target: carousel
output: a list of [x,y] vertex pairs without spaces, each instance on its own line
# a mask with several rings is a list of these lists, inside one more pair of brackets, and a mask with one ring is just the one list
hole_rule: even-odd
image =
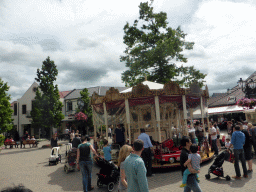
[[[188,88],[181,88],[176,82],[170,81],[164,85],[148,81],[144,81],[139,85],[129,88],[121,92],[112,87],[107,91],[105,96],[100,96],[94,92],[91,99],[91,103],[93,110],[94,133],[96,141],[96,133],[97,131],[107,137],[107,130],[104,134],[102,127],[107,128],[111,126],[116,127],[117,124],[121,124],[125,129],[125,136],[127,143],[131,145],[135,139],[137,139],[140,133],[140,129],[144,128],[146,132],[151,138],[155,150],[153,163],[152,167],[174,167],[180,165],[179,160],[181,149],[179,142],[182,136],[189,135],[189,132],[194,129],[193,123],[195,118],[200,119],[203,125],[204,135],[205,133],[205,122],[209,123],[207,115],[207,102],[209,95],[207,85],[203,91],[198,84],[194,83]],[[206,146],[200,148],[199,151],[203,161],[207,161],[213,157],[213,153],[209,152],[207,142]],[[194,117],[195,111],[199,111],[202,112]]]

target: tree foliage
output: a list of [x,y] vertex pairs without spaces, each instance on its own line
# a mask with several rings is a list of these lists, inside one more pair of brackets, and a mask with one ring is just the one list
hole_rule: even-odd
[[151,0],[151,5],[147,2],[139,4],[139,19],[134,21],[133,25],[129,25],[128,21],[124,27],[124,34],[123,42],[127,46],[124,52],[125,54],[120,57],[120,61],[126,63],[126,65],[129,69],[122,73],[122,79],[126,84],[126,86],[133,86],[143,81],[146,75],[148,80],[160,83],[165,83],[172,79],[177,81],[181,85],[187,86],[193,82],[196,81],[202,86],[206,75],[197,70],[193,66],[189,67],[177,66],[174,61],[187,63],[187,60],[182,53],[183,49],[192,50],[194,43],[192,42],[186,42],[185,39],[186,35],[179,26],[176,30],[168,27],[167,16],[166,12],[154,13],[152,5],[153,0]]
[[13,111],[11,108],[10,99],[11,99],[10,96],[7,92],[9,89],[9,87],[6,82],[5,84],[0,77],[0,134],[4,132],[6,132],[12,129],[12,120],[11,118]]
[[52,128],[55,127],[60,126],[61,120],[65,117],[62,113],[62,109],[63,105],[59,98],[59,93],[58,86],[53,84],[58,74],[57,66],[53,63],[55,62],[51,60],[49,56],[45,61],[43,61],[42,69],[37,69],[37,78],[34,79],[39,83],[36,93],[35,99],[33,103],[31,114],[32,118],[32,126],[35,128],[44,128],[49,138],[51,136]]
[[81,98],[83,105],[81,109],[82,112],[88,116],[86,123],[86,126],[90,127],[89,128],[89,130],[93,130],[93,124],[92,113],[92,109],[90,103],[90,99],[88,89],[85,88],[80,92]]

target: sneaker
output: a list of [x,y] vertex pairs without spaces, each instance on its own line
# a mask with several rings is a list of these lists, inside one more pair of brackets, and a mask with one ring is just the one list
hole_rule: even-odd
[[248,178],[248,175],[243,175],[244,178]]
[[181,184],[180,187],[181,188],[185,187],[187,185],[185,184]]
[[232,176],[232,178],[237,179],[241,179],[241,176]]
[[253,170],[249,170],[246,172],[251,173],[253,172]]
[[92,187],[87,191],[90,191],[94,189],[94,186],[90,186]]

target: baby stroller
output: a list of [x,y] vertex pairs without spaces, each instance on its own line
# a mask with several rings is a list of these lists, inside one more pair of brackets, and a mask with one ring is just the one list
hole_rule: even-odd
[[76,168],[77,163],[76,165],[77,152],[77,148],[70,148],[72,147],[68,145],[70,144],[66,145],[66,158],[64,168],[64,170],[68,175],[69,171],[73,171],[77,169]]
[[208,174],[205,175],[206,179],[210,179],[210,173],[211,173],[219,177],[223,177],[224,178],[228,181],[230,180],[230,176],[228,174],[225,178],[224,175],[223,167],[222,166],[225,160],[230,161],[228,162],[233,162],[234,159],[233,154],[226,150],[224,151],[218,155],[214,161],[214,162],[211,166],[208,171]]
[[100,172],[96,174],[98,175],[97,182],[97,186],[100,188],[104,186],[102,185],[107,185],[108,189],[109,192],[113,191],[114,190],[114,186],[119,180],[119,176],[120,174],[118,169],[114,163],[110,161],[110,162],[100,157],[99,156],[96,160],[100,168]]

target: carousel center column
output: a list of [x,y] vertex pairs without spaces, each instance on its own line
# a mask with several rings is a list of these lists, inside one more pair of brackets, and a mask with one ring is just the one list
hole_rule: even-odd
[[125,104],[126,116],[126,120],[128,128],[129,143],[130,145],[131,143],[131,137],[130,122],[130,116],[129,103],[127,97],[125,100]]
[[160,112],[159,101],[159,97],[157,96],[155,96],[155,104],[156,116],[158,131],[158,140],[160,144],[161,142],[161,137],[160,122]]
[[104,101],[103,105],[104,109],[104,115],[105,121],[106,131],[105,135],[106,133],[106,138],[108,138],[107,132],[108,128],[108,117],[106,116],[108,116],[106,108],[106,104]]
[[182,136],[188,136],[187,120],[187,112],[186,103],[186,99],[185,95],[182,95],[183,108],[184,120],[184,126],[183,133],[184,135]]

